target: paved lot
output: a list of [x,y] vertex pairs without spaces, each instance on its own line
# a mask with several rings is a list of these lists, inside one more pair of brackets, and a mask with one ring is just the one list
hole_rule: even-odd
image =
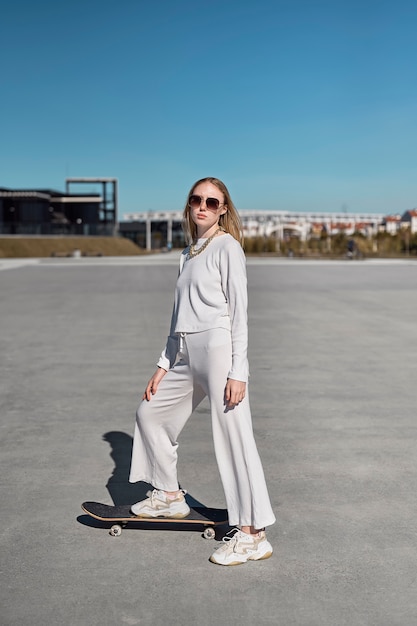
[[[215,544],[188,530],[179,532],[126,529],[117,539],[87,520],[80,508],[81,501],[132,502],[141,497],[148,486],[127,484],[134,416],[138,399],[166,337],[176,273],[176,254],[142,259],[84,259],[0,261],[0,368],[2,453],[1,458],[1,625],[92,626],[179,624],[183,625],[382,626],[415,626],[417,622],[417,418],[417,263],[400,262],[305,262],[294,260],[249,260],[251,396],[255,431],[278,521],[268,532],[276,552],[270,560],[225,569],[207,562]],[[225,506],[213,455],[207,404],[203,404],[190,421],[181,437],[180,478],[192,497],[210,506]]]

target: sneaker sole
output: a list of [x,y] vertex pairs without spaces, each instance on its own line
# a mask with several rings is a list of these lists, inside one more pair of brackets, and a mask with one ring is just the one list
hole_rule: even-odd
[[144,514],[146,513],[137,514],[133,513],[137,518],[142,519],[184,519],[189,516],[189,512],[182,514],[180,513],[172,515],[163,515],[165,514],[156,515]]

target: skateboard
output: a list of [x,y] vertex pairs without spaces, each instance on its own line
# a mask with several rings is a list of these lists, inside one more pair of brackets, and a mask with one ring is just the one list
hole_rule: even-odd
[[168,524],[174,524],[191,525],[204,528],[203,537],[207,539],[215,539],[215,528],[218,526],[224,526],[228,524],[228,515],[227,510],[203,507],[190,507],[190,514],[184,518],[179,519],[163,517],[149,518],[141,518],[134,515],[130,510],[130,505],[122,505],[112,506],[95,502],[84,502],[81,506],[82,510],[91,517],[104,522],[110,522],[112,525],[109,532],[111,536],[120,536],[124,527],[131,523],[137,525],[148,526]]

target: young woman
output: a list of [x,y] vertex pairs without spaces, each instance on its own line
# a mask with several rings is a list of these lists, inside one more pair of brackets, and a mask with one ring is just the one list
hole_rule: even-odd
[[264,528],[275,521],[253,433],[247,386],[249,374],[247,356],[247,294],[245,257],[241,246],[242,234],[240,219],[224,183],[215,178],[204,178],[193,184],[184,211],[184,229],[191,244],[182,252],[169,336],[155,372],[148,383],[137,413],[129,482],[146,481],[155,487],[148,498],[132,506],[132,512],[141,518],[161,516],[183,518],[190,512],[177,478],[177,438],[191,414],[207,395],[210,402],[215,453],[225,494],[230,525],[237,527],[232,538],[228,537],[209,559],[215,564],[234,565],[251,560],[267,559],[272,553],[272,545],[267,541]]

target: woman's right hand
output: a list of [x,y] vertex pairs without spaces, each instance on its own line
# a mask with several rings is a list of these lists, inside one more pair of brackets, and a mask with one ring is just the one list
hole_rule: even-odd
[[157,391],[160,382],[167,372],[165,369],[158,367],[158,368],[151,378],[148,383],[145,391],[142,397],[142,400],[150,401],[152,395],[155,395]]

